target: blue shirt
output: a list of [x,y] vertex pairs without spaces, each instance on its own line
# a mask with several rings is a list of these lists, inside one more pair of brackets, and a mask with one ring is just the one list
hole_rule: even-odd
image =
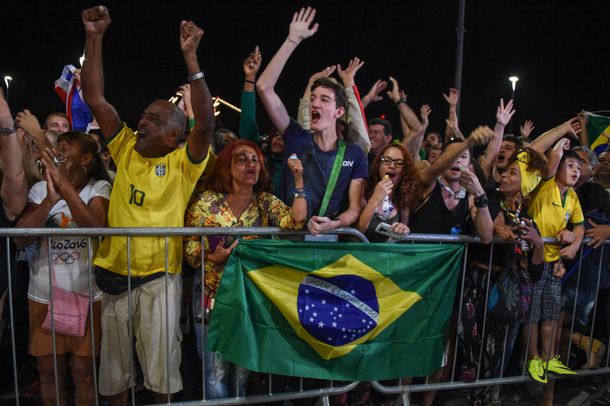
[[[282,199],[287,205],[292,205],[293,200],[294,178],[286,163],[287,159],[294,153],[301,160],[304,170],[304,183],[307,194],[308,212],[308,218],[314,215],[318,215],[337,152],[337,149],[330,151],[323,151],[315,144],[312,132],[304,129],[295,121],[291,120],[289,125],[284,134],[284,155]],[[367,178],[368,172],[366,156],[359,145],[348,143],[346,149],[341,168],[333,193],[324,215],[333,218],[349,207],[349,185],[351,180]]]

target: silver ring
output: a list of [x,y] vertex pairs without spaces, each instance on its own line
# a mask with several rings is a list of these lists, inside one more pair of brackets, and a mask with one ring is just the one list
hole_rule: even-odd
[[55,155],[52,159],[53,163],[57,166],[59,166],[62,162],[60,158],[56,156]]

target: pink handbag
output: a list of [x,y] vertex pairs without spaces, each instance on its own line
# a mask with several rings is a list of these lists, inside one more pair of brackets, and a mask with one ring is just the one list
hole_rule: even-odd
[[[85,329],[89,306],[89,296],[68,291],[57,286],[55,275],[50,268],[52,274],[53,308],[54,327],[56,332],[64,335],[71,336],[84,337]],[[49,302],[48,312],[42,326],[45,330],[52,330],[52,322],[51,303]]]

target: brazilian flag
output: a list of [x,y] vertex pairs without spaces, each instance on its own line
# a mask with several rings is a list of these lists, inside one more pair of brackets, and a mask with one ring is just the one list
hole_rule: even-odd
[[[593,151],[598,155],[604,152],[608,147],[610,132],[610,117],[603,116],[587,112],[585,112],[587,119],[587,131],[590,148]],[[606,136],[603,135],[605,132]]]
[[463,245],[415,244],[312,243],[272,240],[240,241],[227,263],[212,313],[208,339],[209,349],[223,353],[226,359],[252,371],[311,378],[345,380],[377,380],[429,375],[440,367],[443,359],[447,328],[453,309],[457,280],[462,266]]

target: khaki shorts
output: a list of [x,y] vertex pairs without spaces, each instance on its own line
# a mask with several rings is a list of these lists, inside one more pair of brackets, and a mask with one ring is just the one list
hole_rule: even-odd
[[[165,277],[160,277],[131,290],[132,322],[133,333],[136,339],[135,345],[138,358],[142,368],[144,385],[149,390],[159,393],[176,393],[182,389],[182,382],[179,369],[181,357],[181,344],[182,338],[179,322],[182,293],[182,283],[180,275],[168,275],[167,276],[168,305],[168,321],[166,315]],[[117,395],[127,390],[134,385],[135,379],[130,373],[136,369],[130,361],[130,346],[132,341],[129,334],[128,292],[117,295],[104,294],[102,301],[102,338],[100,366],[99,393],[105,396]],[[169,340],[166,334],[166,321],[169,328]],[[166,353],[166,346],[169,345],[169,359]],[[166,385],[169,374],[169,391]]]

